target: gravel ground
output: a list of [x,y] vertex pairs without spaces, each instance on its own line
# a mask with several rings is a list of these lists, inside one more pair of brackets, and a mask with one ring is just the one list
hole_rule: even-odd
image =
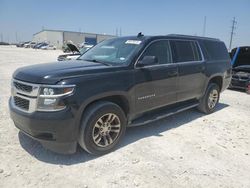
[[104,156],[96,157],[90,155],[80,149],[75,155],[59,155],[44,149],[40,144],[19,132],[14,126],[12,121],[9,117],[7,102],[10,94],[10,85],[11,75],[16,68],[27,65],[55,61],[60,51],[47,51],[9,47],[0,47],[0,164],[0,187],[90,187],[209,187],[250,187],[250,96],[242,92],[228,90],[222,93],[220,103],[215,113],[206,116],[193,109],[154,123],[145,126],[128,129],[125,137],[117,150]]

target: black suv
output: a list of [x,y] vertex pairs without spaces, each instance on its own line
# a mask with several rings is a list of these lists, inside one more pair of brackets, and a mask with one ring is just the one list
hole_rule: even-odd
[[17,128],[29,136],[41,142],[44,147],[60,153],[74,153],[78,144],[89,153],[96,154],[103,154],[111,151],[118,143],[124,134],[127,127],[145,124],[194,107],[207,114],[213,112],[219,100],[220,93],[228,87],[231,79],[231,71],[230,58],[224,43],[217,39],[178,35],[156,36],[144,36],[140,34],[136,36],[115,38],[103,41],[85,53],[76,60],[71,62],[49,63],[30,66],[17,69],[13,75],[12,86],[12,95],[9,101],[10,114]]

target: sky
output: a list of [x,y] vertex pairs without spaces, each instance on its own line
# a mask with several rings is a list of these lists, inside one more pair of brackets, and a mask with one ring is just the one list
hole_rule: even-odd
[[181,34],[203,36],[204,32],[204,20],[206,16],[205,36],[210,37],[218,38],[225,42],[228,47],[229,45],[230,35],[233,16],[237,22],[232,47],[247,45],[250,46],[250,0],[150,0],[52,0],[0,0],[0,39],[9,42],[32,40],[33,34],[42,30],[42,28],[47,29],[56,29],[74,31],[89,32],[114,35],[121,30],[122,36],[131,35],[135,35],[139,32],[143,32],[146,35],[154,35]]

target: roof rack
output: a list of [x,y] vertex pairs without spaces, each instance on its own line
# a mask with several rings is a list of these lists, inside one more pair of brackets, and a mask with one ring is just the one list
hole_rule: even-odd
[[179,37],[192,38],[196,38],[203,39],[212,40],[221,41],[219,39],[215,38],[206,37],[196,36],[189,35],[175,34],[168,34],[167,36]]

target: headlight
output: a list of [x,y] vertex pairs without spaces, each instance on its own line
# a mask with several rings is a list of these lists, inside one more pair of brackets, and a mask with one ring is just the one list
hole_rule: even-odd
[[72,94],[74,90],[74,86],[70,86],[64,85],[66,86],[55,86],[41,87],[39,93],[37,105],[37,110],[40,111],[56,111],[64,109],[66,107],[62,100],[62,97]]

